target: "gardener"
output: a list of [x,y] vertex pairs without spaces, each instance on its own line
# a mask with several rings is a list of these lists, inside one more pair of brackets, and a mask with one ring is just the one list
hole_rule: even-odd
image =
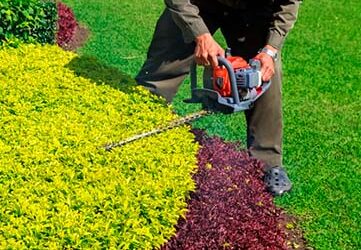
[[206,66],[217,66],[217,56],[224,56],[224,51],[211,35],[220,28],[233,55],[241,56],[247,60],[255,57],[261,61],[261,73],[264,81],[272,80],[271,88],[255,103],[254,108],[245,112],[247,123],[247,144],[250,154],[266,163],[265,174],[265,182],[269,191],[275,195],[280,195],[291,189],[291,183],[285,171],[282,167],[282,131],[281,80],[281,49],[287,34],[294,25],[301,0],[165,0],[166,8],[158,21],[153,39],[148,52],[147,59],[136,78],[137,82],[146,87],[156,94],[163,96],[167,101],[171,102],[181,83],[189,72],[191,62],[195,59],[198,64]]

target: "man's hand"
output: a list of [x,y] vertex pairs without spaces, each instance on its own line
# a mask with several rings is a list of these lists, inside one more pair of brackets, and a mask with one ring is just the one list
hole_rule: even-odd
[[[274,74],[275,72],[275,67],[273,58],[269,55],[265,53],[261,52],[254,58],[260,60],[261,64],[261,70],[262,80],[266,82],[270,80]],[[266,45],[265,47],[271,50],[276,53],[277,53],[277,49],[276,49],[269,45]]]
[[225,53],[224,51],[219,44],[215,41],[210,33],[206,33],[202,35],[201,35],[196,38],[196,46],[194,54],[196,63],[200,65],[204,65],[207,66],[211,64],[214,67],[218,66],[218,63],[217,56],[223,56],[223,58]]

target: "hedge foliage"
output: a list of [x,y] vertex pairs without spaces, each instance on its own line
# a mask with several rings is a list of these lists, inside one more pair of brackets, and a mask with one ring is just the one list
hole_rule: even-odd
[[56,36],[57,44],[63,48],[73,39],[76,29],[78,25],[73,12],[70,8],[63,3],[58,1],[57,5],[58,17],[58,30]]
[[45,43],[49,43],[53,44],[55,41],[56,26],[57,18],[57,9],[54,1],[46,0],[0,0],[0,45],[6,43],[14,46],[18,46],[19,42],[32,43],[36,42],[44,44]]
[[286,231],[285,224],[281,209],[277,208],[273,202],[273,198],[267,191],[263,181],[264,171],[264,164],[254,158],[250,157],[246,150],[239,151],[239,143],[226,143],[218,137],[209,137],[204,131],[194,130],[197,140],[201,146],[198,155],[198,162],[199,168],[194,178],[198,189],[190,195],[192,199],[188,202],[188,211],[185,219],[181,219],[177,226],[177,233],[161,250],[172,250],[185,249],[189,250],[208,249],[219,249],[286,250],[291,249],[287,239],[294,240],[295,233],[291,233],[293,237],[288,236]]
[[[0,50],[0,127],[1,131],[0,142],[0,248],[73,249],[97,249],[101,248],[134,249],[150,249],[159,247],[176,232],[174,227],[180,215],[184,215],[186,208],[185,198],[194,187],[191,175],[195,170],[197,145],[187,127],[178,128],[107,152],[100,147],[106,143],[122,139],[137,133],[166,123],[175,118],[170,109],[163,101],[151,95],[145,90],[130,83],[120,85],[116,74],[104,74],[106,67],[99,67],[89,59],[81,65],[81,58],[70,52],[66,52],[55,46],[21,45],[18,49],[10,48]],[[76,72],[76,67],[88,65],[90,73],[99,76],[103,74],[106,79],[94,80],[85,77],[84,68]]]

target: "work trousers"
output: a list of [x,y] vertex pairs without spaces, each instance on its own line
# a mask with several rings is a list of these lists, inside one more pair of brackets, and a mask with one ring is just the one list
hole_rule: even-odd
[[[173,20],[169,10],[166,9],[158,20],[152,41],[148,51],[147,58],[142,68],[136,77],[136,81],[147,88],[152,92],[163,97],[169,102],[171,102],[179,87],[190,70],[190,66],[194,58],[195,43],[185,43],[180,29]],[[272,78],[272,84],[269,90],[256,101],[252,109],[245,111],[247,126],[247,145],[250,155],[266,163],[267,167],[282,166],[282,116],[281,93],[281,59],[280,55],[278,59],[275,63],[275,74]],[[269,22],[262,19],[262,14],[244,10],[246,11],[235,10],[220,4],[210,2],[205,5],[199,4],[200,15],[212,34],[217,30],[220,29],[233,55],[241,56],[247,60],[254,57],[265,44],[267,38],[269,26]]]

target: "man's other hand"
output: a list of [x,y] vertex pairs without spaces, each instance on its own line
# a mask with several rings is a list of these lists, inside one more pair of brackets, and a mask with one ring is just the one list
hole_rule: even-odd
[[[254,59],[260,60],[261,64],[261,69],[262,81],[266,82],[270,80],[274,74],[275,72],[275,67],[273,58],[269,55],[263,52],[260,52]],[[266,47],[276,53],[277,53],[277,49],[273,48],[272,46],[266,45]]]
[[206,66],[211,65],[214,67],[218,66],[218,63],[217,56],[223,56],[223,58],[225,53],[224,51],[219,44],[215,41],[210,33],[206,33],[202,35],[201,35],[196,38],[196,46],[194,54],[195,56],[195,60],[197,64]]

